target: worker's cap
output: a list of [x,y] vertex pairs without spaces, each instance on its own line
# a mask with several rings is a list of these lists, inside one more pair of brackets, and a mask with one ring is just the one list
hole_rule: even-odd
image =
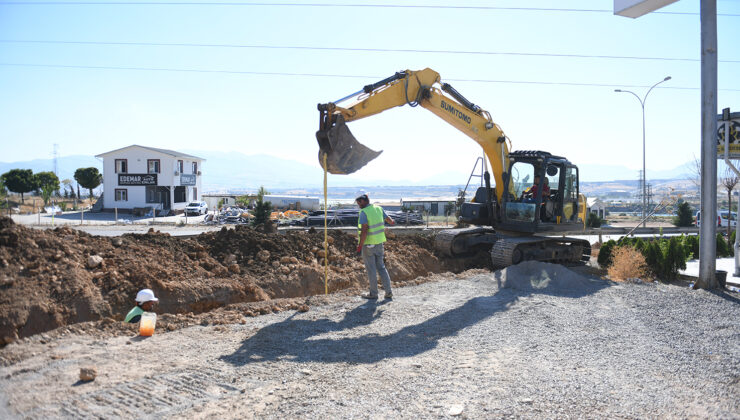
[[157,302],[158,300],[151,289],[143,289],[138,292],[135,300],[140,303],[144,303],[150,301],[152,301]]
[[362,199],[367,200],[368,200],[368,196],[366,191],[362,190],[360,190],[355,194],[356,196],[355,201]]

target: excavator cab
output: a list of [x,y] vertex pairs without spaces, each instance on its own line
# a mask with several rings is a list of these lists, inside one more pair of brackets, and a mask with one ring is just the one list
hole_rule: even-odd
[[510,153],[509,175],[506,180],[504,199],[501,204],[500,219],[496,226],[501,230],[534,233],[574,230],[575,226],[584,223],[579,218],[579,199],[578,168],[565,158],[540,151],[517,151]]
[[467,223],[482,226],[492,226],[497,230],[520,234],[528,234],[576,230],[583,225],[581,204],[579,199],[578,168],[565,158],[540,151],[516,151],[509,154],[509,171],[506,177],[501,201],[496,200],[496,188],[479,187],[471,201],[464,203],[461,208],[461,220]]

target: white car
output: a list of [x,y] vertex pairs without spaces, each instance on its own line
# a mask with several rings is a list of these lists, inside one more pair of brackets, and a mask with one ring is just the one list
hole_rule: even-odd
[[207,214],[208,208],[207,203],[203,201],[194,201],[196,202],[191,202],[185,207],[184,211],[186,215],[190,215],[194,214],[199,215]]
[[[727,227],[729,222],[730,227],[736,227],[737,223],[737,213],[735,212],[730,213],[726,210],[717,211],[717,227]],[[697,228],[701,226],[701,215],[699,210],[695,215]]]

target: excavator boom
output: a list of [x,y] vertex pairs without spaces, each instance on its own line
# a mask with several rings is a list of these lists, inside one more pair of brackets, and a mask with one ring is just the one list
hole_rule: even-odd
[[[347,174],[355,172],[379,155],[383,151],[374,151],[358,142],[347,127],[345,123],[368,117],[398,106],[409,105],[413,107],[419,105],[427,109],[479,143],[485,152],[492,167],[492,172],[497,185],[503,185],[503,177],[508,167],[508,149],[505,136],[500,128],[492,121],[490,114],[466,99],[447,83],[441,83],[440,75],[430,68],[418,71],[404,70],[374,84],[366,86],[361,90],[337,101],[318,105],[320,116],[320,128],[316,135],[320,147],[319,160],[322,166],[326,156],[328,172],[336,174]],[[345,107],[340,107],[339,102],[352,101]],[[503,191],[496,191],[499,199]]]

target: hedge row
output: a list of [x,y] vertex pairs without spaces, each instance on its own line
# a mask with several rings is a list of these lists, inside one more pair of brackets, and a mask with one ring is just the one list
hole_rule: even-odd
[[[687,260],[699,257],[699,235],[682,235],[673,237],[635,238],[622,238],[619,243],[613,240],[608,241],[602,245],[599,251],[598,260],[599,265],[605,268],[611,266],[613,252],[616,247],[631,246],[642,253],[651,272],[659,279],[668,280],[676,278],[680,270],[685,270]],[[717,248],[717,257],[727,257],[732,256],[732,250],[720,233],[716,238]]]

